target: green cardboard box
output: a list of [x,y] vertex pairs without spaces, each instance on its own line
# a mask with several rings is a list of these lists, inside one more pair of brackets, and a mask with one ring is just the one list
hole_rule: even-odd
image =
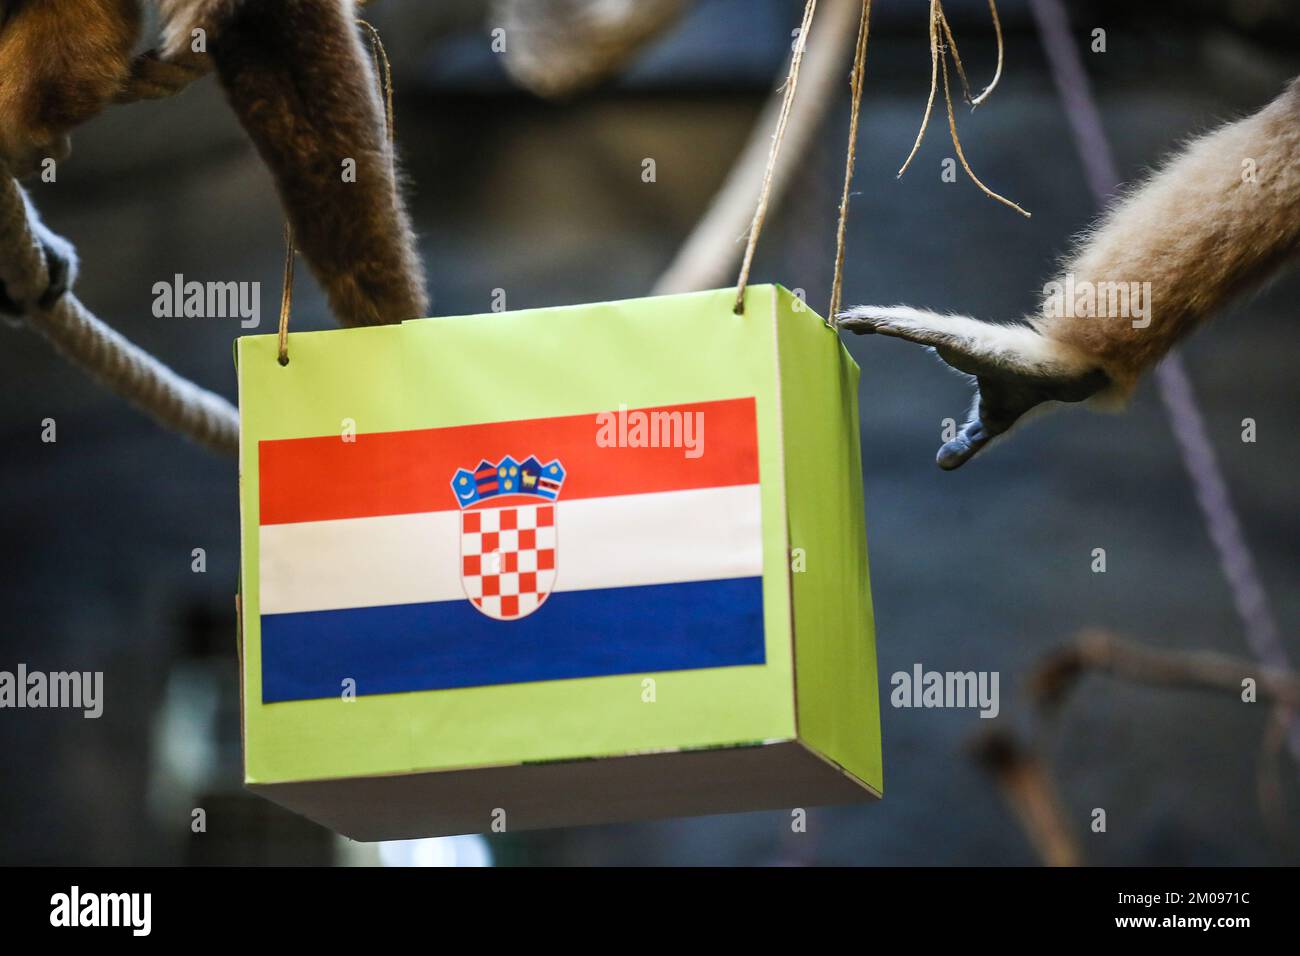
[[842,803],[878,797],[883,789],[878,691],[863,512],[855,363],[820,317],[782,287],[750,287],[743,316],[732,314],[732,290],[404,323],[399,326],[291,334],[289,365],[278,365],[273,334],[241,338],[237,346],[241,415],[241,669],[246,783],[252,790],[356,840],[382,840]]

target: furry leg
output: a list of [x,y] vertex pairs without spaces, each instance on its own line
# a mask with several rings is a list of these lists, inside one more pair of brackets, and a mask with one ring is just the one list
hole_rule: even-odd
[[[207,30],[207,43],[227,97],[272,173],[301,250],[325,290],[337,318],[347,326],[391,323],[427,315],[428,303],[414,237],[392,170],[392,157],[374,73],[356,32],[353,0],[159,0],[167,21],[166,36],[169,53],[185,48],[195,27]],[[343,178],[345,161],[355,160],[355,180]]]

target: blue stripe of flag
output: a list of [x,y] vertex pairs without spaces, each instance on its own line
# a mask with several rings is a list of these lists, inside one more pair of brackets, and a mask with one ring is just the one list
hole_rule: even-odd
[[341,696],[344,679],[354,679],[357,696],[639,673],[761,664],[765,662],[761,577],[553,593],[535,613],[515,621],[496,621],[481,614],[466,600],[261,616],[264,703]]

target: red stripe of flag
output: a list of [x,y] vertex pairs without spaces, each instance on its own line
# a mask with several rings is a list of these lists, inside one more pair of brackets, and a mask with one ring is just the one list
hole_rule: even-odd
[[566,471],[561,500],[751,484],[759,481],[755,400],[745,398],[628,411],[703,413],[703,454],[691,459],[684,448],[601,447],[596,443],[599,427],[596,414],[419,430],[358,434],[353,442],[343,442],[338,435],[259,442],[261,525],[451,510],[457,507],[450,483],[456,471],[510,455],[520,462],[533,454],[544,464],[557,457]]

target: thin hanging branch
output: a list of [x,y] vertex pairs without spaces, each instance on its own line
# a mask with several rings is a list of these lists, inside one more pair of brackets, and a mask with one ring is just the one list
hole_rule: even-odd
[[902,176],[918,153],[930,120],[941,74],[949,122],[950,136],[959,161],[968,176],[985,195],[1015,210],[1028,218],[1031,214],[1018,204],[992,190],[982,182],[974,172],[965,156],[956,126],[948,73],[947,56],[951,52],[966,99],[974,106],[986,99],[1000,77],[1002,58],[1001,28],[994,7],[994,15],[999,45],[998,70],[988,88],[975,99],[971,99],[969,83],[956,44],[955,37],[939,0],[930,0],[931,85],[921,125],[912,148],[897,175]]
[[970,179],[988,196],[1029,218],[1031,214],[1016,203],[989,188],[976,176],[965,157],[957,131],[950,89],[946,58],[941,57],[943,84],[948,116],[951,139],[960,162]]
[[997,62],[994,76],[983,92],[971,101],[972,108],[978,107],[984,102],[997,86],[1002,75],[1004,58],[1004,42],[1002,30],[995,0],[988,0],[992,17],[995,32],[997,52]]
[[[1263,742],[1257,786],[1260,808],[1274,833],[1285,833],[1287,821],[1277,759],[1286,737],[1287,709],[1300,705],[1300,674],[1261,665],[1252,660],[1211,652],[1159,650],[1130,642],[1102,629],[1085,629],[1067,644],[1043,658],[1028,676],[1027,692],[1039,711],[1047,717],[1058,711],[1085,675],[1093,672],[1152,686],[1212,690],[1239,695],[1247,678],[1254,681],[1258,701],[1277,704]],[[978,764],[992,775],[1033,845],[1047,864],[1071,865],[1080,861],[1079,848],[1064,818],[1047,760],[1009,731],[994,731],[973,737],[968,745]]]
[[1082,862],[1082,853],[1072,830],[1066,822],[1066,815],[1046,761],[1009,731],[994,731],[977,736],[968,746],[978,765],[992,776],[1039,856],[1048,866],[1079,866]]
[[1044,658],[1032,672],[1028,684],[1029,693],[1039,708],[1046,711],[1059,710],[1071,691],[1088,672],[1103,673],[1120,679],[1149,685],[1214,690],[1240,695],[1245,679],[1254,680],[1258,699],[1291,707],[1300,706],[1300,674],[1263,665],[1252,660],[1206,651],[1164,651],[1130,642],[1104,630],[1088,629],[1076,636],[1073,641]]
[[963,88],[963,97],[968,103],[972,102],[970,87],[958,49],[954,34],[941,8],[940,9],[940,22],[948,50],[951,52],[958,75]]
[[939,49],[938,34],[938,18],[939,4],[938,0],[930,0],[929,32],[932,67],[930,86],[927,102],[920,127],[910,152],[897,173],[897,177],[901,178],[918,152],[928,126],[937,92],[938,84]]

